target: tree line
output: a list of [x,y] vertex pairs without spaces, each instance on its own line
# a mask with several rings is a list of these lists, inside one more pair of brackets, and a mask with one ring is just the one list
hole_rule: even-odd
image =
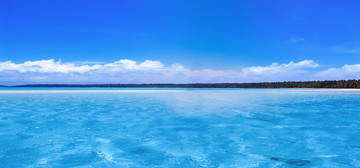
[[107,87],[136,88],[360,88],[360,80],[338,80],[336,81],[296,81],[274,82],[248,83],[200,83],[178,84],[169,84],[171,83],[165,84],[166,83],[158,84],[33,84],[21,85],[7,86],[10,87]]

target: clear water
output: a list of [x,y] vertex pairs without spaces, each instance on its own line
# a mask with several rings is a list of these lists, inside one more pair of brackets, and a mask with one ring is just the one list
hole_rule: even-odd
[[267,90],[263,89],[177,89],[177,92],[88,93],[0,93],[0,167],[183,167],[339,167],[360,167],[360,92],[329,92],[325,91],[315,92],[304,92],[294,89]]

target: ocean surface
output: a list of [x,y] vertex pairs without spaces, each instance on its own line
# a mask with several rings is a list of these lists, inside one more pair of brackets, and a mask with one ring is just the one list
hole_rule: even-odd
[[[140,89],[98,88],[0,88],[0,167],[87,167],[171,167],[175,168],[216,167],[228,168],[233,167],[281,167],[285,168],[298,167],[360,167],[360,91],[315,89],[164,89],[144,88]],[[89,92],[60,92],[64,90],[80,90]],[[112,90],[115,92],[90,92],[93,90]],[[26,93],[27,90],[40,90],[44,92]],[[47,90],[57,91],[59,92],[47,92]],[[138,92],[129,92],[134,89]]]

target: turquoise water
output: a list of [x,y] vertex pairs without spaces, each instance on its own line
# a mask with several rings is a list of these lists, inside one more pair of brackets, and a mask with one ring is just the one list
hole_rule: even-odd
[[166,92],[130,92],[94,93],[0,93],[0,167],[183,167],[325,167],[360,167],[360,91],[337,92],[322,90],[286,89],[177,89]]

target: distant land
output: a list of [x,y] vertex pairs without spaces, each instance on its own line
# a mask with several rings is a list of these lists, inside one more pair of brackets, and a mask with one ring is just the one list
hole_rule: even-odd
[[8,86],[0,85],[0,86],[5,87],[108,87],[129,88],[133,88],[131,87],[138,88],[360,88],[360,80],[339,80],[337,81],[300,81],[278,82],[272,82],[250,83],[200,83],[178,84],[167,84],[161,83],[163,84],[34,84],[18,85]]

